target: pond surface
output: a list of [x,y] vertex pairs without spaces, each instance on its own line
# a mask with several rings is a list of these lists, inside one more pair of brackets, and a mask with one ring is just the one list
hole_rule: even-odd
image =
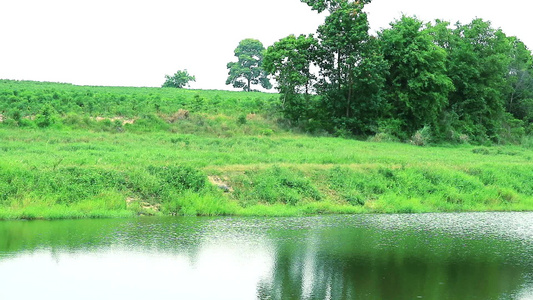
[[326,216],[294,218],[144,218],[121,220],[89,220],[0,222],[0,299],[483,299],[533,299],[533,213],[470,213],[460,214],[382,215]]

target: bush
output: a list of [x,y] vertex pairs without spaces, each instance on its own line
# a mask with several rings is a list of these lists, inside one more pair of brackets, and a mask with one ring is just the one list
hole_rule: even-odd
[[188,191],[180,194],[173,194],[171,198],[168,202],[163,203],[161,209],[163,213],[172,215],[193,216],[217,216],[234,214],[237,210],[237,206],[227,201],[219,195],[207,193],[195,193]]
[[38,127],[45,128],[43,127],[48,127],[52,125],[57,125],[61,124],[61,121],[56,110],[55,111],[54,107],[49,104],[48,105],[44,105],[38,115],[36,116],[35,121]]
[[317,188],[301,172],[275,166],[270,169],[261,171],[247,172],[246,177],[241,179],[244,185],[240,190],[238,197],[243,198],[243,202],[252,199],[260,202],[272,204],[279,203],[294,205],[306,198],[316,200],[322,199]]
[[368,138],[367,141],[372,142],[399,142],[399,140],[398,138],[387,133],[377,133],[377,134]]
[[196,192],[203,190],[206,186],[206,176],[200,171],[188,166],[170,166],[158,167],[150,166],[148,169],[149,173],[157,177],[161,186],[161,190],[170,189],[174,191],[181,192],[188,190]]
[[237,118],[237,124],[242,125],[246,124],[247,122],[247,120],[246,115],[243,114],[241,115]]
[[419,146],[425,146],[429,144],[431,140],[431,128],[428,126],[424,126],[423,128],[419,130],[411,137],[410,142],[411,144]]
[[170,129],[170,125],[162,119],[157,116],[158,115],[152,114],[148,114],[143,116],[132,124],[130,124],[127,126],[133,130],[146,131],[148,131],[146,132],[161,130],[168,130]]
[[521,143],[522,146],[529,149],[533,149],[533,135],[523,136]]

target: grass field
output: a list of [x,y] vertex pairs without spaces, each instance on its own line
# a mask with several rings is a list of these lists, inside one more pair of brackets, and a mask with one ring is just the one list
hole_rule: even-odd
[[[488,147],[465,145],[422,147],[399,143],[377,143],[324,136],[308,136],[281,124],[271,114],[278,102],[276,94],[141,88],[78,87],[69,85],[3,81],[0,85],[0,108],[3,118],[0,128],[0,219],[115,217],[141,215],[272,215],[277,216],[331,213],[387,213],[473,211],[533,211],[533,150],[527,146],[498,146]],[[103,95],[112,98],[126,97],[129,104],[136,103],[138,110],[128,109],[129,113],[119,113],[122,104],[101,104]],[[86,110],[85,100],[71,107],[71,101],[75,102],[77,93],[96,103],[95,107],[107,106],[107,110]],[[203,99],[201,108],[195,109],[193,105],[198,98]],[[51,122],[45,126],[38,122],[47,116]],[[46,116],[46,107],[53,107],[53,112]],[[144,96],[159,99],[149,102]]]

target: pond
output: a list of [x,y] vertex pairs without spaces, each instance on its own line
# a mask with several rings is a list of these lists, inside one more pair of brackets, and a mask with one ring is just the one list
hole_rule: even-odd
[[460,214],[376,215],[325,216],[285,218],[245,218],[238,217],[200,218],[175,217],[102,220],[28,221],[0,222],[0,299],[484,299],[533,299],[533,213],[464,213]]

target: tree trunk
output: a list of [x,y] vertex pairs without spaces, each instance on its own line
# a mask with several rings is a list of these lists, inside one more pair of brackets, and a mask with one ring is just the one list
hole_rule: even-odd
[[351,104],[353,92],[353,74],[351,68],[348,68],[348,76],[347,80],[348,88],[348,92],[346,104],[346,117],[349,118],[350,116],[351,108]]
[[346,111],[346,117],[349,118],[350,116],[351,96],[352,98],[352,87],[350,82],[350,86],[348,92],[347,104]]
[[340,92],[341,88],[341,55],[340,50],[338,50],[337,53],[337,79],[338,89]]

